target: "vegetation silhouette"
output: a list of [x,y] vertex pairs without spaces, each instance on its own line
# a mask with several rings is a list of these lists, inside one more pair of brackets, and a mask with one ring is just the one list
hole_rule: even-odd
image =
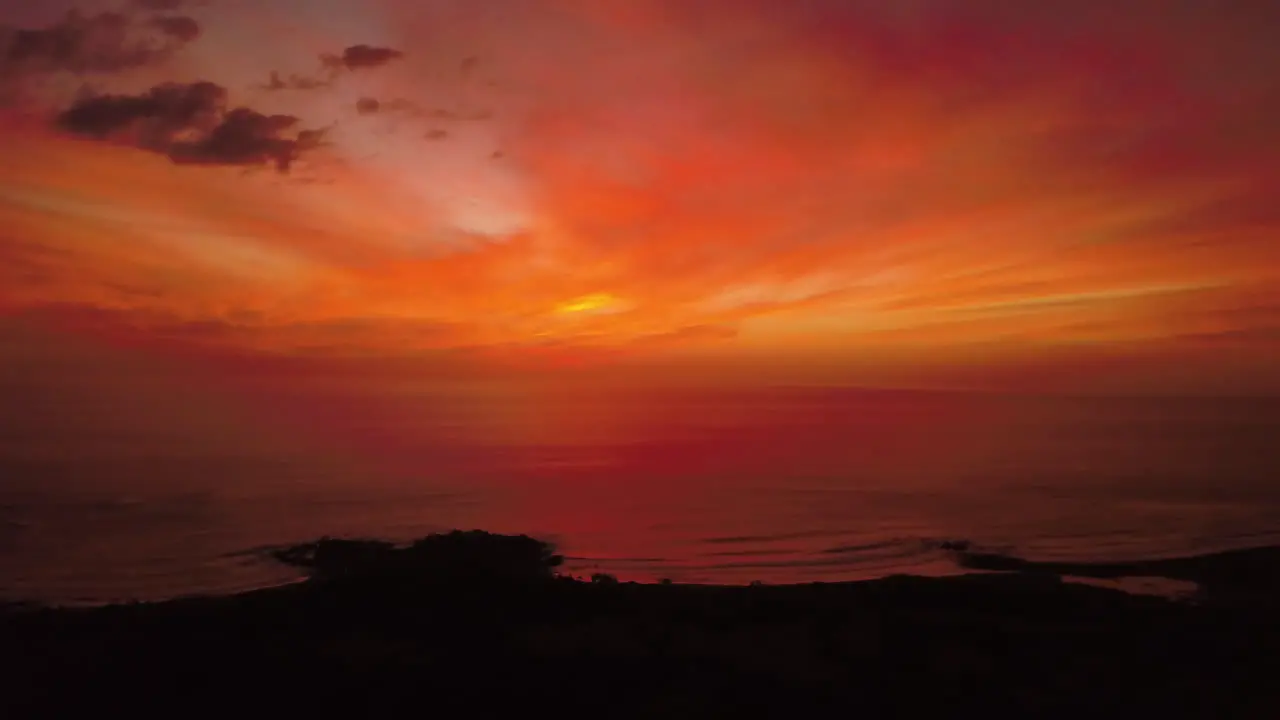
[[306,570],[312,579],[322,581],[354,581],[387,580],[463,583],[526,583],[552,580],[563,559],[550,544],[525,535],[513,536],[495,534],[480,530],[457,531],[427,535],[404,547],[378,540],[323,537],[317,541],[276,549],[271,554],[277,561]]

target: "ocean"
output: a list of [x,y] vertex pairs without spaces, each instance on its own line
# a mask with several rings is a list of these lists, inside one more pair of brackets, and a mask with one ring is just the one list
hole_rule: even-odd
[[745,390],[575,390],[548,385],[522,393],[355,387],[275,389],[248,402],[194,391],[144,414],[126,407],[134,392],[29,394],[26,408],[5,412],[0,436],[0,597],[73,604],[231,592],[289,582],[297,575],[264,557],[270,547],[328,536],[403,539],[454,528],[530,534],[556,543],[574,574],[606,572],[625,580],[725,583],[837,581],[906,573],[937,575],[959,572],[938,542],[955,538],[1036,559],[1099,560],[1169,557],[1223,549],[1280,544],[1280,399],[1083,397],[965,392],[792,388]]

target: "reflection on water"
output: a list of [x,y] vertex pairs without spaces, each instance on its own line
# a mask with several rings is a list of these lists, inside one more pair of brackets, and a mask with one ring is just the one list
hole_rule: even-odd
[[[609,571],[625,578],[723,582],[831,580],[902,572],[943,573],[953,569],[929,539],[962,537],[1042,558],[1105,559],[1157,556],[1280,542],[1280,452],[1273,440],[1280,413],[1275,401],[1051,398],[911,392],[807,390],[593,393],[548,390],[490,398],[403,391],[373,395],[301,393],[257,400],[253,413],[272,433],[251,426],[209,434],[207,418],[189,429],[169,420],[151,437],[144,423],[116,429],[109,421],[67,429],[30,422],[0,437],[4,474],[19,479],[0,488],[0,592],[69,601],[240,589],[288,579],[287,573],[245,550],[328,535],[403,537],[457,527],[533,534],[559,542],[576,572]],[[68,433],[64,452],[50,452],[59,432]]]

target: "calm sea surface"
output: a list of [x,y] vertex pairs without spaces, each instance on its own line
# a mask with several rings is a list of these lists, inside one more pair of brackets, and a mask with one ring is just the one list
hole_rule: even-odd
[[0,437],[0,595],[72,603],[238,590],[291,580],[294,575],[262,558],[261,548],[328,535],[404,538],[456,527],[527,533],[556,542],[579,574],[602,570],[626,579],[743,583],[851,579],[898,573],[945,574],[955,570],[931,542],[956,537],[1038,558],[1089,559],[1147,558],[1280,542],[1280,402],[1273,400],[1075,398],[902,391],[821,390],[572,392],[550,387],[522,394],[445,393],[400,388],[392,392],[307,389],[257,397],[171,398],[144,414],[123,408],[137,393],[79,393],[65,387],[4,414]]

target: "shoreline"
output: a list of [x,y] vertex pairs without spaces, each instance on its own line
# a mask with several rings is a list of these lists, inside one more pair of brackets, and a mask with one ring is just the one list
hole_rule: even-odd
[[[896,571],[871,576],[831,580],[818,579],[777,582],[754,580],[739,582],[691,581],[676,580],[676,584],[709,587],[744,587],[758,583],[778,587],[867,583],[900,576],[946,579],[976,573],[1021,573],[1057,576],[1065,582],[1080,582],[1140,595],[1153,595],[1173,600],[1193,598],[1203,600],[1213,586],[1220,600],[1228,592],[1238,601],[1242,593],[1280,597],[1280,575],[1267,572],[1269,567],[1280,567],[1280,544],[1247,545],[1221,550],[1121,560],[1033,560],[961,539],[944,540],[919,538],[922,551],[941,553],[928,564],[950,566],[952,572],[928,572]],[[259,585],[249,584],[224,591],[197,590],[139,597],[118,596],[105,599],[82,597],[58,600],[15,594],[0,595],[0,613],[7,606],[59,608],[98,608],[116,605],[158,604],[189,599],[219,599],[295,585],[307,581],[306,568],[295,567],[300,572],[291,578],[280,577]],[[272,555],[295,544],[261,546],[232,553],[237,556],[253,556],[281,570],[289,566]],[[587,574],[601,569],[591,558],[565,556],[574,571]],[[375,542],[400,547],[413,543],[412,539],[386,540],[357,536],[331,539],[354,542]],[[626,580],[630,584],[658,584],[661,580]]]
[[[406,547],[371,541],[325,539],[278,550],[280,558],[309,573],[309,581],[230,595],[82,608],[0,607],[0,665],[11,692],[0,693],[0,716],[17,718],[189,707],[219,715],[267,708],[290,712],[525,714],[551,712],[561,717],[809,717],[839,711],[899,714],[1009,711],[1046,717],[1115,716],[1119,707],[1137,707],[1169,717],[1275,717],[1280,698],[1270,667],[1280,652],[1280,606],[1275,595],[1241,602],[1234,592],[1189,604],[1066,581],[1025,560],[1018,572],[981,571],[947,577],[891,576],[875,580],[743,586],[622,582],[601,573],[585,579],[555,575],[563,559],[539,540],[474,532],[429,536]],[[1243,566],[1260,568],[1277,547],[1239,557],[1170,561],[1179,572],[1235,578]],[[997,564],[981,553],[971,562]]]

